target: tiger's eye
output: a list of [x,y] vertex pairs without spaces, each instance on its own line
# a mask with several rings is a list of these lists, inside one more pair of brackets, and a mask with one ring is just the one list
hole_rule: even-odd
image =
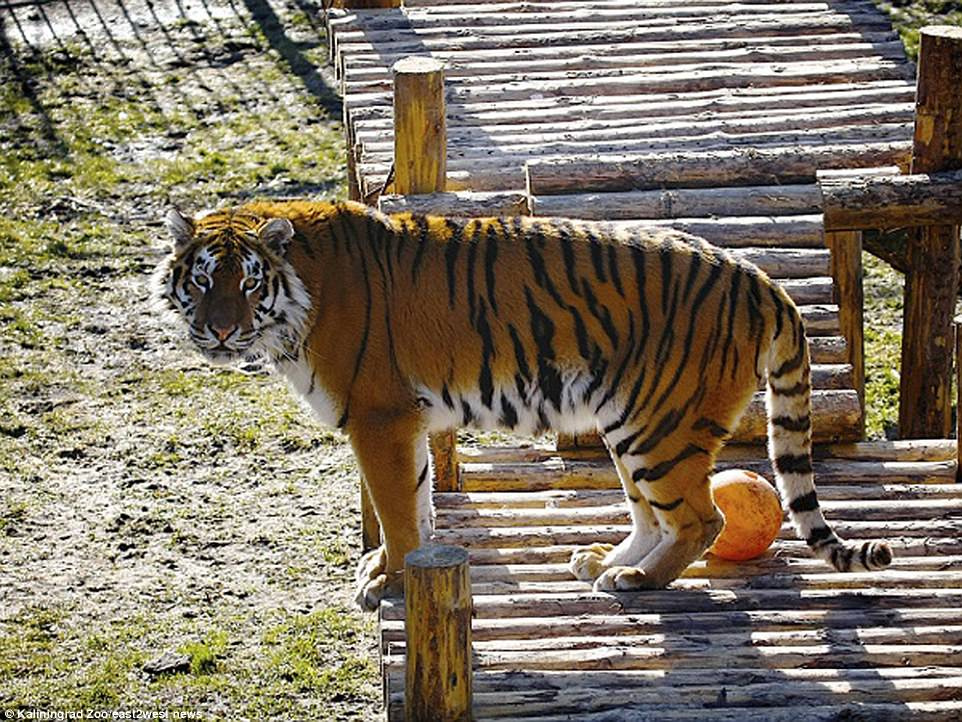
[[243,290],[247,292],[252,292],[258,288],[260,284],[260,280],[252,277],[248,277],[243,281],[242,286]]
[[210,281],[208,277],[200,274],[196,274],[192,279],[195,285],[202,290],[207,291],[210,287]]

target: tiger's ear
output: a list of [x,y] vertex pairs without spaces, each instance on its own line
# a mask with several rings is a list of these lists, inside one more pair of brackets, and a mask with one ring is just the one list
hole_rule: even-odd
[[294,234],[294,229],[290,221],[285,218],[273,218],[264,224],[259,231],[259,237],[262,242],[281,256],[285,255],[288,245]]
[[165,226],[173,238],[176,250],[190,242],[193,238],[194,232],[194,224],[192,220],[182,214],[179,210],[172,208],[167,213],[165,217]]

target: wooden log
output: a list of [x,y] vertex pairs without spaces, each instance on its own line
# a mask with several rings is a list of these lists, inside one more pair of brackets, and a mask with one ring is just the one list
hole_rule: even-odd
[[705,238],[715,245],[731,248],[743,247],[768,246],[811,248],[821,248],[823,244],[821,215],[793,215],[788,216],[766,216],[654,219],[631,221],[614,221],[613,226],[622,228],[643,227],[653,225],[670,227]]
[[[524,152],[496,155],[491,148],[479,148],[477,155],[463,155],[448,160],[448,188],[452,190],[504,190],[524,187],[524,165],[534,157],[571,156],[570,148],[548,151],[543,148],[528,148]],[[793,144],[796,152],[803,152],[806,147],[822,145],[824,129],[804,130],[795,132],[736,135],[727,137],[699,136],[656,139],[608,146],[618,153],[633,153],[661,152],[670,150],[689,151],[727,150],[740,147],[784,147],[786,143]],[[383,182],[390,167],[390,155],[368,153],[358,164],[359,175],[367,185]],[[867,131],[861,125],[833,130],[833,140],[861,144]],[[903,143],[907,152],[909,146],[905,138],[907,128],[900,127],[878,130],[877,140],[894,143]],[[587,148],[581,147],[576,151],[583,153]]]
[[[575,545],[567,544],[550,544],[540,547],[493,547],[468,549],[471,565],[500,564],[536,564],[544,563],[567,564]],[[927,537],[901,537],[894,539],[886,537],[898,557],[916,556],[929,557],[947,555],[957,556],[962,554],[962,541],[952,537],[940,537],[931,535]],[[776,553],[786,556],[806,557],[810,556],[807,546],[802,542],[794,542],[790,540],[777,540],[775,547]]]
[[955,224],[962,224],[962,171],[950,171],[940,173],[873,177],[827,178],[819,180],[826,230],[862,229]]
[[700,19],[682,23],[673,18],[646,21],[643,25],[606,20],[577,22],[516,23],[505,26],[478,26],[466,33],[453,26],[441,24],[428,27],[414,25],[368,30],[339,30],[335,36],[338,53],[353,52],[352,43],[373,44],[386,53],[410,53],[419,51],[414,44],[421,45],[420,52],[433,49],[441,39],[447,40],[449,49],[493,48],[509,44],[515,47],[598,44],[609,38],[611,43],[653,40],[668,42],[707,38],[749,38],[763,36],[825,35],[834,32],[870,31],[883,32],[890,30],[889,22],[877,12],[849,15],[840,14],[815,16],[785,15],[774,17],[728,18],[718,21]]
[[[895,39],[879,42],[822,43],[819,37],[808,39],[797,38],[795,43],[767,43],[765,38],[753,43],[747,40],[722,43],[717,40],[680,43],[675,53],[663,43],[653,42],[554,48],[550,50],[537,48],[525,49],[508,48],[498,51],[480,49],[471,51],[443,50],[432,52],[432,56],[444,62],[450,78],[467,79],[520,72],[527,60],[529,70],[541,77],[551,73],[620,68],[636,69],[649,66],[691,65],[720,62],[738,63],[788,62],[872,57],[901,60],[904,56],[904,47]],[[379,80],[385,76],[387,68],[401,56],[393,54],[355,53],[343,58],[342,76],[346,81]]]
[[[949,439],[925,440],[863,441],[837,444],[818,444],[813,447],[813,456],[820,460],[830,459],[871,462],[882,461],[914,462],[919,461],[955,461],[957,452],[956,441]],[[493,463],[508,462],[539,462],[558,457],[553,448],[546,445],[529,444],[521,446],[485,446],[461,450],[461,460],[465,462]],[[730,461],[767,458],[768,451],[764,446],[728,443],[721,450],[719,459]],[[604,458],[594,454],[594,458]]]
[[[671,647],[615,646],[574,650],[494,651],[477,650],[477,667],[488,670],[524,669],[529,670],[655,669],[669,670],[678,667],[715,668],[721,666],[741,667],[753,663],[776,668],[791,666],[832,666],[953,665],[953,656],[962,653],[962,644],[862,644],[855,642],[824,643],[749,648],[680,641]],[[403,656],[392,651],[385,659],[385,667],[399,666],[403,661]]]
[[[443,66],[439,61],[422,57],[400,59],[393,67],[394,81],[394,112],[395,140],[394,155],[395,173],[394,190],[402,194],[418,194],[444,192],[446,185],[446,162],[447,156]],[[455,490],[459,484],[455,431],[431,434],[429,440],[432,454],[436,489]]]
[[405,561],[405,627],[408,646],[406,663],[405,718],[411,722],[427,722],[431,720],[468,720],[472,718],[472,644],[471,635],[472,601],[468,569],[468,553],[457,547],[431,545],[407,554]]
[[[869,587],[849,590],[843,589],[760,589],[704,591],[692,591],[677,589],[647,591],[643,594],[623,593],[547,593],[479,596],[474,601],[475,617],[479,619],[595,614],[668,613],[684,609],[691,613],[758,610],[763,608],[776,609],[797,609],[802,608],[840,610],[945,607],[959,607],[962,602],[962,589],[888,589]],[[400,619],[404,613],[404,606],[393,600],[384,600],[381,607],[382,620]],[[724,655],[715,655],[716,664],[724,664]],[[951,666],[957,662],[957,658],[946,663]],[[910,662],[908,658],[895,664]],[[939,664],[934,658],[928,663]],[[822,658],[823,665],[830,660]]]
[[871,461],[899,461],[903,462],[924,461],[947,461],[955,458],[955,449],[952,441],[943,439],[931,439],[927,440],[906,440],[861,442],[850,444],[835,444],[815,447],[813,451],[816,459],[832,458]]
[[[554,96],[508,100],[497,104],[461,102],[448,104],[448,127],[515,124],[528,125],[536,120],[543,123],[574,122],[590,117],[602,121],[633,118],[642,119],[690,117],[709,113],[718,117],[746,117],[806,110],[811,114],[827,110],[857,106],[872,107],[909,103],[914,106],[914,87],[901,81],[880,81],[868,83],[841,83],[828,86],[795,86],[757,89],[749,87],[687,93],[680,97],[675,94],[630,94],[618,96]],[[382,94],[366,94],[361,98],[344,98],[345,107],[350,111],[346,121],[359,130],[367,128],[381,129],[390,127],[392,109],[389,95]],[[908,168],[910,147],[905,156],[904,168]]]
[[[471,492],[492,491],[541,491],[555,489],[617,489],[621,487],[616,472],[609,462],[566,461],[555,459],[540,463],[467,463],[464,468],[464,489]],[[889,483],[940,484],[951,482],[955,476],[955,461],[898,462],[820,461],[815,463],[815,475],[820,484],[871,484],[883,478]],[[745,468],[769,476],[771,472],[770,462],[762,456],[755,460],[720,461],[716,466],[719,471],[728,468]]]
[[[438,511],[437,527],[459,531],[474,528],[505,528],[550,526],[597,525],[619,525],[631,523],[625,499],[615,497],[610,504],[597,506],[558,507],[536,508],[528,507],[445,509]],[[934,498],[936,499],[899,501],[889,500],[862,500],[824,501],[821,506],[831,520],[874,521],[921,521],[941,518],[948,515],[962,516],[962,499]]]
[[839,321],[848,352],[847,360],[853,371],[853,385],[859,397],[860,415],[859,436],[864,438],[865,396],[864,385],[865,381],[864,362],[862,257],[862,242],[861,233],[857,231],[825,233],[825,242],[831,252],[832,276],[835,282],[833,291],[834,299],[839,309]]
[[[582,671],[566,670],[529,672],[520,670],[500,671],[481,670],[476,675],[476,708],[480,714],[492,715],[493,711],[487,705],[503,703],[525,693],[546,702],[555,700],[554,694],[594,690],[593,699],[588,704],[597,704],[608,698],[608,693],[621,694],[656,692],[663,696],[656,708],[661,709],[665,699],[683,698],[688,701],[688,690],[714,690],[714,700],[706,700],[695,708],[704,719],[708,710],[717,710],[719,689],[736,689],[735,695],[747,695],[741,713],[756,707],[750,702],[758,692],[781,686],[784,696],[794,698],[796,694],[833,694],[858,696],[863,693],[863,685],[889,685],[889,692],[902,701],[945,700],[954,698],[954,685],[943,684],[961,673],[958,667],[940,667],[809,669],[799,668],[771,669],[752,666],[729,670],[676,668],[668,676],[661,670],[598,670]],[[389,671],[385,682],[392,704],[398,704],[402,681],[400,675]],[[881,691],[870,692],[875,701],[887,698]]]
[[[604,121],[592,120],[565,123],[562,127],[541,125],[463,126],[448,130],[448,147],[453,154],[493,144],[506,152],[520,151],[538,145],[551,149],[562,147],[580,148],[590,143],[601,149],[614,142],[622,145],[659,139],[714,135],[739,135],[820,130],[829,137],[837,128],[863,127],[864,136],[871,126],[886,128],[905,128],[912,120],[912,108],[908,104],[894,108],[881,108],[873,112],[862,109],[825,111],[815,115],[783,114],[773,113],[769,116],[654,119],[647,122],[637,117]],[[391,149],[391,137],[385,128],[357,130],[356,137],[365,152],[376,153]],[[814,177],[807,177],[803,180],[810,183]],[[736,184],[750,184],[739,180]]]
[[819,202],[817,185],[796,185],[727,187],[592,193],[547,196],[543,195],[530,195],[532,214],[542,216],[563,216],[598,220],[655,219],[720,215],[736,215],[740,216],[806,214],[819,212]]
[[[960,673],[960,667],[846,668],[800,668],[770,669],[755,666],[728,670],[680,669],[672,670],[669,680],[661,670],[637,670],[529,672],[514,670],[508,672],[480,671],[476,674],[476,691],[478,696],[498,692],[545,691],[575,689],[582,687],[594,689],[602,696],[609,690],[649,689],[670,690],[675,694],[683,694],[688,687],[712,686],[716,693],[723,688],[747,688],[754,684],[816,685],[822,682],[848,683],[857,686],[860,682],[906,681],[920,681],[926,679],[952,678]],[[400,675],[391,675],[388,680],[389,693],[399,692],[401,688]]]
[[[864,715],[864,719],[881,720],[898,720],[902,722],[942,722],[962,716],[962,702],[951,701],[899,702],[871,702],[850,705],[843,701],[828,705],[806,705],[804,709],[805,719],[811,722],[830,722],[853,715]],[[668,722],[679,720],[698,720],[706,722],[743,722],[747,719],[763,720],[767,722],[798,722],[800,713],[794,706],[764,707],[751,708],[751,717],[746,717],[746,710],[742,708],[713,708],[710,713],[684,705],[667,705],[663,703],[655,707],[658,720]],[[537,714],[533,716],[518,716],[512,718],[512,722],[570,722],[570,715]],[[630,718],[643,718],[652,714],[652,707],[631,704],[618,709],[618,714]],[[579,722],[609,722],[612,718],[611,710],[578,715]]]
[[[958,612],[942,608],[923,609],[840,611],[831,614],[821,610],[757,610],[741,613],[711,612],[693,615],[683,613],[639,614],[620,616],[587,615],[578,617],[566,616],[500,619],[478,619],[473,626],[472,637],[475,644],[500,639],[532,639],[571,636],[607,635],[612,637],[643,632],[651,634],[660,633],[687,634],[743,629],[759,632],[798,629],[818,630],[828,634],[834,629],[873,625],[878,627],[954,625],[958,623]],[[403,624],[399,619],[381,622],[382,642],[400,642],[404,640]],[[648,678],[633,680],[621,678],[626,687],[648,685],[656,680]],[[475,676],[475,692],[486,687],[483,673]],[[608,686],[603,679],[598,679],[599,687]]]
[[392,195],[382,196],[379,203],[380,210],[387,213],[409,212],[419,214],[431,214],[464,217],[490,217],[528,215],[527,195],[519,191],[505,191],[483,192],[462,191],[413,195]]
[[[820,79],[827,83],[848,80],[909,79],[904,60],[873,58],[846,58],[831,61],[831,65],[840,64],[848,75],[842,75],[820,60],[805,60],[792,63],[764,63],[750,64],[739,62],[697,63],[642,66],[638,68],[600,67],[572,72],[563,70],[526,73],[521,71],[470,75],[459,79],[459,83],[453,86],[453,97],[457,97],[459,88],[483,87],[504,84],[510,97],[518,97],[516,85],[538,93],[538,86],[544,86],[549,93],[558,94],[558,84],[566,77],[577,76],[578,84],[609,87],[616,93],[629,94],[638,89],[623,86],[621,78],[632,77],[638,82],[654,82],[653,92],[682,92],[740,86],[749,83],[765,86],[803,85]],[[389,88],[389,80],[384,76],[359,79],[345,78],[342,84],[344,94],[378,93]],[[796,72],[789,72],[782,78],[777,77],[778,70],[799,65]],[[728,82],[722,72],[730,74],[734,78]]]
[[[435,507],[440,511],[466,511],[478,509],[512,510],[527,509],[561,509],[620,505],[625,501],[622,489],[612,488],[608,489],[563,489],[539,491],[526,491],[450,492],[436,495]],[[934,506],[940,500],[962,499],[962,490],[951,484],[845,484],[829,485],[818,479],[819,501],[828,508],[839,508],[854,501],[879,502],[889,497],[912,501],[925,501],[925,507]]]
[[[553,526],[505,527],[450,529],[438,529],[435,538],[438,543],[464,546],[468,548],[535,547],[541,545],[562,545],[585,546],[598,542],[616,544],[621,542],[632,530],[631,524],[584,525],[578,524]],[[925,539],[932,535],[949,536],[962,534],[962,519],[928,519],[923,521],[911,520],[856,521],[836,520],[833,524],[833,529],[843,537],[853,539],[890,539],[900,537],[916,537]],[[786,525],[778,538],[785,540],[795,539],[795,532]]]
[[556,159],[533,159],[526,164],[527,191],[531,195],[554,195],[574,192],[639,190],[672,187],[715,187],[725,185],[771,185],[809,183],[815,181],[819,169],[861,166],[870,158],[873,163],[896,164],[906,161],[906,145],[898,143],[868,143],[863,145],[835,144],[789,149],[784,147],[764,148],[741,148],[703,152],[668,152],[631,156],[595,157],[587,156]]
[[[547,144],[563,140],[596,141],[599,145],[616,136],[620,141],[657,137],[686,136],[694,134],[738,134],[820,128],[829,134],[833,128],[857,125],[896,124],[911,121],[913,110],[912,104],[900,104],[893,107],[856,108],[852,109],[825,109],[813,115],[802,110],[785,113],[773,111],[767,115],[752,113],[746,116],[717,115],[706,118],[656,118],[631,117],[607,119],[595,118],[546,123],[535,113],[528,124],[511,123],[497,125],[478,123],[447,127],[449,147],[476,146],[489,143],[504,147],[514,144]],[[367,151],[383,150],[390,141],[388,127],[363,123],[355,127],[355,136]],[[769,184],[781,180],[774,176],[760,180],[759,184]],[[805,176],[801,181],[810,182],[814,176]],[[751,184],[738,176],[739,183]]]
[[[899,429],[901,437],[912,438],[951,435],[952,322],[958,289],[959,247],[959,227],[954,225],[928,227],[918,230],[910,248],[910,274],[906,277],[900,385]],[[915,174],[958,169],[962,164],[962,95],[958,91],[958,80],[962,72],[962,28],[947,26],[922,28],[918,70],[916,121],[911,172]]]
[[[814,6],[810,4],[793,4],[790,8],[770,6],[738,6],[732,5],[708,8],[699,4],[688,6],[656,7],[592,4],[590,14],[585,14],[582,8],[554,6],[550,7],[501,5],[500,12],[485,11],[483,3],[471,8],[451,8],[446,11],[409,9],[404,15],[369,13],[344,14],[333,20],[331,25],[339,31],[350,30],[381,31],[406,29],[412,26],[420,28],[465,28],[482,31],[495,26],[508,26],[522,29],[529,25],[574,23],[579,25],[601,23],[633,23],[658,25],[673,21],[677,23],[702,22],[706,19],[736,21],[762,15],[774,23],[791,17],[832,17],[833,8]],[[864,12],[871,7],[863,4],[857,9]],[[856,9],[848,2],[847,11]]]
[[[672,52],[660,44],[630,44],[643,48],[632,50],[626,43],[612,46],[597,45],[580,48],[554,48],[552,52],[529,49],[524,53],[507,49],[496,54],[489,50],[433,52],[431,56],[443,61],[449,78],[469,83],[477,78],[514,77],[527,70],[529,79],[547,79],[561,72],[577,72],[678,65],[718,62],[792,62],[816,59],[823,60],[862,57],[869,55],[891,59],[904,58],[904,48],[898,40],[878,44],[878,53],[865,52],[873,47],[867,43],[844,45],[811,45],[789,46],[753,44],[743,41],[741,49],[727,45],[724,49],[682,48]],[[378,87],[388,75],[387,68],[402,55],[353,54],[344,58],[339,77],[347,88]]]
[[[643,72],[601,75],[570,79],[524,80],[504,83],[496,78],[489,82],[467,83],[450,87],[445,94],[449,103],[473,103],[498,100],[500,91],[505,100],[521,100],[536,94],[547,96],[579,96],[605,94],[612,96],[628,96],[636,94],[639,87],[646,87],[652,94],[688,93],[740,88],[749,85],[782,91],[787,87],[850,82],[861,83],[880,81],[910,81],[909,64],[882,60],[841,60],[826,64],[805,62],[788,65],[771,64],[749,65],[732,64],[727,68],[710,69],[669,66],[665,68],[648,68]],[[379,86],[366,88],[346,88],[348,96],[354,96],[351,105],[378,101],[377,95],[386,91]]]
[[[907,122],[896,122],[869,127],[856,123],[831,128],[805,127],[787,129],[782,131],[748,130],[721,134],[694,128],[686,135],[662,136],[656,132],[639,138],[621,138],[615,132],[605,141],[562,140],[540,143],[496,144],[496,148],[481,140],[475,145],[452,146],[449,153],[449,168],[461,170],[468,161],[484,169],[497,168],[500,163],[521,166],[533,158],[565,157],[586,154],[594,149],[601,155],[673,152],[725,150],[741,147],[767,147],[797,144],[801,146],[823,145],[827,133],[838,143],[861,144],[870,132],[874,142],[885,143],[906,142],[912,126]],[[391,150],[389,144],[384,143],[377,147],[362,147],[363,167],[375,166],[389,161]]]

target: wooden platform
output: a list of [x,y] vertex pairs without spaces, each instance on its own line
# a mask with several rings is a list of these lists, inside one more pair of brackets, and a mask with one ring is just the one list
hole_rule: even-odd
[[[757,720],[915,719],[962,720],[962,492],[957,484],[954,442],[837,443],[862,438],[860,236],[824,233],[816,172],[830,169],[907,168],[912,149],[915,70],[886,19],[869,1],[542,0],[480,3],[462,0],[414,0],[399,10],[328,11],[332,58],[344,101],[352,198],[375,198],[387,178],[393,157],[391,64],[407,55],[430,55],[446,62],[447,194],[392,196],[389,184],[378,202],[382,209],[469,215],[556,215],[675,226],[750,258],[784,285],[804,313],[814,362],[814,433],[819,441],[816,478],[828,517],[845,537],[889,539],[898,555],[892,569],[880,574],[837,574],[813,557],[786,527],[768,558],[747,564],[701,560],[667,591],[635,594],[595,594],[565,569],[572,547],[597,541],[618,542],[628,531],[627,514],[611,462],[590,454],[539,449],[493,449],[463,459],[462,490],[436,494],[439,541],[466,546],[470,552],[474,596],[475,713],[477,718],[609,720],[642,719]],[[386,707],[390,720],[403,718],[404,606],[386,601],[380,612]],[[771,474],[761,446],[731,446],[719,468],[734,465]],[[757,443],[766,433],[759,396],[736,438]]]
[[[469,548],[474,599],[475,712],[477,719],[598,720],[652,719],[743,720],[962,720],[962,487],[955,483],[955,442],[882,442],[820,448],[815,470],[827,517],[847,538],[888,538],[897,554],[892,569],[873,574],[840,574],[813,557],[787,526],[769,554],[757,561],[736,564],[705,558],[666,591],[600,595],[570,576],[565,564],[574,545],[620,540],[629,529],[623,496],[610,463],[602,459],[563,457],[548,449],[493,449],[465,459],[462,492],[436,495],[439,540]],[[403,719],[403,603],[388,603],[380,611],[386,701],[390,719]],[[764,468],[758,448],[731,447],[719,467]]]
[[364,196],[385,180],[392,157],[391,64],[406,55],[430,55],[445,61],[448,116],[448,190],[525,190],[525,165],[531,160],[563,156],[757,148],[778,148],[846,145],[863,159],[846,158],[848,167],[890,164],[894,155],[909,156],[914,95],[914,69],[886,18],[868,1],[820,2],[617,0],[464,3],[444,0],[416,0],[397,10],[329,11],[332,57],[344,98],[345,120],[360,194]]

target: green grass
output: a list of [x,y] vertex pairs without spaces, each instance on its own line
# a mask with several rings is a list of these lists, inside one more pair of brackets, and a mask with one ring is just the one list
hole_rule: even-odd
[[908,56],[913,60],[917,60],[919,43],[919,30],[928,25],[962,25],[962,3],[951,0],[893,0],[892,2],[875,0],[879,7],[888,14],[893,24],[900,34]]

